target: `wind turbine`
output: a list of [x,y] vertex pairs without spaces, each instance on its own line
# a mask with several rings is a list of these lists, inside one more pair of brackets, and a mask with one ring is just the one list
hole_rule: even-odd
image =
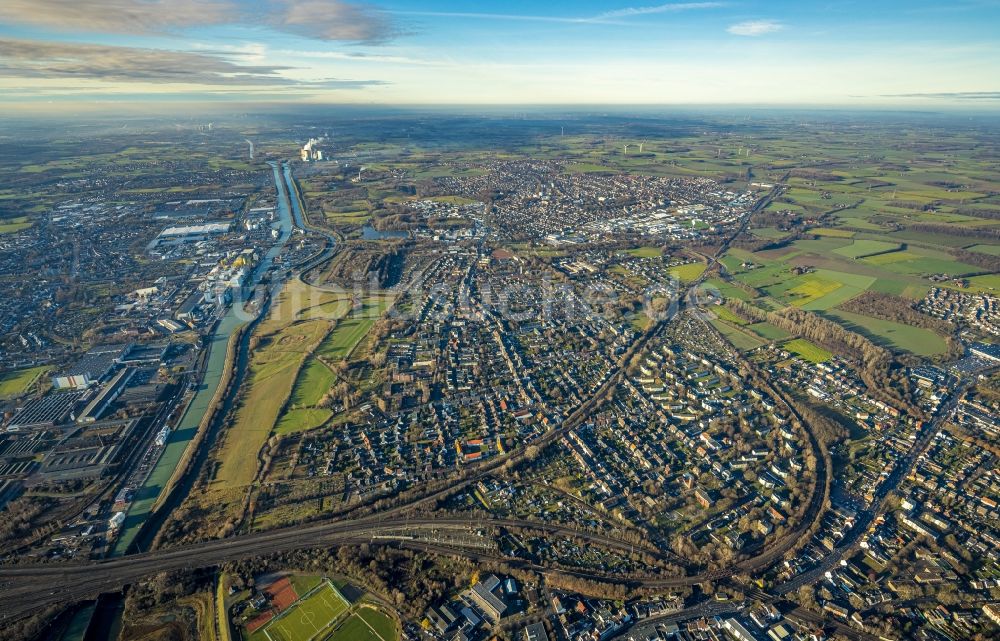
[[624,147],[624,155],[626,155],[627,157],[629,146],[631,145],[625,144]]
[[639,152],[640,154],[643,153],[643,148],[647,141],[646,139],[639,144]]

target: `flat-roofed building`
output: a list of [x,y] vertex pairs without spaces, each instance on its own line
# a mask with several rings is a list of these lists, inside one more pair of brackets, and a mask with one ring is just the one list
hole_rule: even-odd
[[500,580],[495,576],[491,576],[476,584],[468,593],[469,596],[473,603],[480,608],[483,613],[495,623],[499,621],[504,615],[507,609],[507,604],[493,593],[500,584]]

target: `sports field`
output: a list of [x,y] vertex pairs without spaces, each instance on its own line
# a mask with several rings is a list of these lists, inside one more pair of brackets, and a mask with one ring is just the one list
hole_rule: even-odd
[[393,641],[397,640],[396,625],[392,618],[369,606],[362,606],[356,612],[346,619],[340,627],[327,637],[325,641]]
[[291,608],[270,622],[264,629],[265,635],[269,641],[312,641],[316,639],[322,639],[324,635],[351,606],[331,582],[326,581],[302,598]]

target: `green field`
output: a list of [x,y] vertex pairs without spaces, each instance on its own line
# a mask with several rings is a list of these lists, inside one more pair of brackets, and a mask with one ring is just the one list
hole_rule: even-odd
[[274,431],[276,434],[285,435],[314,429],[323,425],[333,414],[330,410],[323,408],[306,408],[304,409],[293,409],[283,414],[280,418],[275,426]]
[[903,250],[866,257],[862,259],[864,263],[876,266],[883,266],[895,263],[918,260],[922,257],[918,254],[907,250]]
[[736,325],[745,325],[748,323],[725,306],[715,306],[710,308],[713,313],[720,319]]
[[356,345],[367,334],[377,318],[352,318],[340,320],[335,328],[319,348],[318,353],[327,358],[336,360],[347,358]]
[[790,334],[786,331],[780,328],[774,326],[769,323],[764,322],[754,324],[746,327],[767,340],[778,341],[788,338]]
[[616,173],[615,168],[589,163],[571,163],[566,166],[566,171],[570,173]]
[[31,227],[33,223],[29,221],[27,217],[15,217],[17,218],[4,219],[0,219],[0,234],[15,233]]
[[670,274],[684,283],[692,282],[698,279],[705,271],[707,267],[704,263],[690,263],[673,267],[668,270]]
[[963,291],[978,293],[994,293],[1000,289],[1000,273],[973,277],[968,279],[969,283],[969,287]]
[[816,228],[811,230],[812,233],[820,236],[838,238],[852,238],[855,236],[855,232],[848,230],[833,228]]
[[295,604],[264,627],[265,637],[270,641],[311,641],[324,638],[326,632],[349,609],[350,604],[328,580],[316,589],[298,600]]
[[877,281],[875,277],[825,269],[819,269],[796,277],[789,274],[787,278],[765,288],[768,294],[785,302],[810,311],[824,310],[832,308],[860,294],[870,288]]
[[459,205],[468,205],[477,202],[473,199],[458,195],[441,195],[439,196],[433,196],[428,199],[430,200],[446,204]]
[[15,398],[27,392],[31,387],[41,376],[47,372],[49,368],[45,366],[31,368],[7,372],[0,375],[0,399],[8,399]]
[[773,227],[766,227],[764,228],[757,228],[751,230],[754,236],[769,240],[775,240],[786,237],[789,233]]
[[838,217],[842,224],[864,230],[871,230],[873,231],[882,229],[881,226],[873,223],[868,220],[856,217],[846,217],[838,216]]
[[920,276],[928,276],[938,274],[944,274],[955,277],[976,273],[980,273],[985,270],[978,267],[953,260],[926,256],[919,256],[914,260],[898,261],[883,265],[884,269],[896,273]]
[[718,279],[710,279],[702,285],[702,290],[714,290],[718,292],[720,296],[726,299],[736,299],[746,301],[750,301],[753,297],[750,293],[734,285]]
[[710,321],[738,350],[747,351],[755,349],[763,345],[767,342],[753,334],[726,322],[716,319]]
[[311,357],[307,362],[306,366],[301,369],[292,394],[291,405],[302,407],[311,407],[317,405],[322,398],[334,384],[336,376],[329,368],[320,361]]
[[633,256],[641,258],[657,258],[662,257],[663,253],[661,249],[653,246],[644,246],[628,250],[627,253]]
[[787,350],[796,354],[808,361],[815,363],[820,363],[828,361],[832,358],[832,354],[828,351],[819,347],[808,341],[803,339],[795,339],[784,344],[783,347]]
[[857,259],[869,256],[888,253],[902,248],[899,243],[895,243],[875,240],[856,240],[850,245],[836,249],[833,253],[853,259]]
[[393,619],[374,608],[361,606],[358,611],[345,620],[343,624],[325,639],[325,641],[397,641],[396,625]]
[[968,248],[968,250],[995,256],[1000,256],[1000,245],[984,244],[978,244],[972,246]]
[[931,330],[909,326],[898,323],[835,309],[825,313],[850,329],[869,336],[876,342],[898,350],[910,352],[922,356],[933,356],[947,352],[947,346],[944,339]]

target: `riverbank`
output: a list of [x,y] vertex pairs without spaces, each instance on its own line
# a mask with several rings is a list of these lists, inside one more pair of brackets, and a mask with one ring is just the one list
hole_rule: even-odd
[[[208,354],[201,384],[177,425],[171,433],[154,467],[144,483],[136,492],[110,556],[120,556],[128,552],[172,482],[176,482],[176,474],[183,461],[192,459],[189,448],[194,448],[205,417],[213,407],[226,372],[232,370],[230,359],[230,340],[246,323],[242,300],[235,300],[215,329],[207,346]],[[271,163],[276,186],[280,233],[278,241],[273,245],[254,271],[249,292],[270,269],[274,259],[286,244],[292,234],[292,208],[278,164]]]

